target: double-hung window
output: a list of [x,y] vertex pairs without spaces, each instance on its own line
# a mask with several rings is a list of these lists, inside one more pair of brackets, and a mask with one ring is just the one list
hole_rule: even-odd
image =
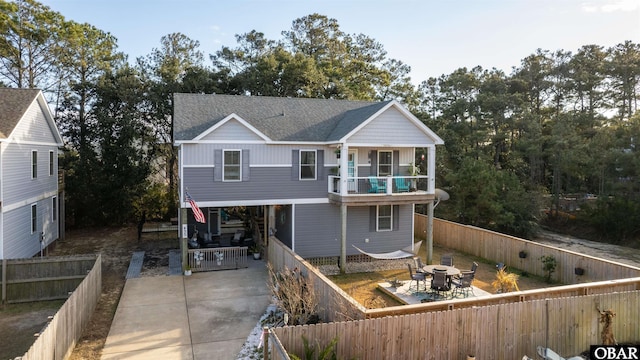
[[316,157],[316,150],[300,150],[299,165],[299,170],[300,172],[299,176],[300,180],[316,180],[316,173],[317,168]]
[[393,164],[393,160],[392,151],[378,151],[378,176],[385,176],[392,175]]
[[378,205],[377,208],[377,222],[376,231],[389,231],[393,230],[393,216],[392,205]]
[[31,175],[32,179],[36,179],[37,177],[37,161],[38,155],[37,150],[32,150],[31,163]]
[[241,160],[241,150],[223,150],[223,181],[241,181],[242,177],[241,171],[242,167]]
[[54,174],[54,153],[53,151],[49,151],[49,176],[53,176]]

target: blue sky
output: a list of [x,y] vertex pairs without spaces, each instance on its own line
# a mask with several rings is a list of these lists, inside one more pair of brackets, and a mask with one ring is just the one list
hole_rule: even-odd
[[478,65],[489,69],[495,67],[508,73],[525,57],[535,52],[539,48],[552,51],[562,49],[574,52],[582,45],[593,44],[609,47],[628,40],[640,44],[640,0],[630,0],[421,0],[221,0],[40,0],[43,4],[60,13],[67,19],[82,23],[87,22],[118,38],[119,50],[129,55],[130,60],[146,55],[159,46],[161,37],[174,32],[179,32],[198,42],[208,62],[208,55],[225,46],[236,47],[235,35],[257,30],[273,41],[281,39],[281,32],[290,29],[293,20],[314,13],[336,19],[342,31],[351,34],[364,34],[380,42],[388,53],[388,57],[400,60],[412,67],[412,81],[417,84],[429,78],[451,73],[459,67],[471,68]]

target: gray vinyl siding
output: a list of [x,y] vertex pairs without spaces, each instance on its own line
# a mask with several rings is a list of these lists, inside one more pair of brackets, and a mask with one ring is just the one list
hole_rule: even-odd
[[234,141],[264,141],[261,137],[236,120],[230,120],[218,128],[213,132],[208,134],[201,139],[205,140],[224,141],[230,139],[234,139]]
[[56,143],[56,140],[51,129],[39,104],[38,101],[34,101],[27,110],[22,118],[12,132],[12,139],[35,142],[46,143]]
[[[304,257],[340,256],[340,206],[329,204],[295,205],[295,252]],[[353,244],[368,252],[388,252],[398,250],[411,245],[412,241],[413,209],[411,205],[398,206],[398,216],[394,216],[394,226],[397,230],[381,232],[371,231],[370,207],[348,207],[347,218],[347,255],[360,254],[352,245]],[[369,239],[368,244],[364,239]]]
[[45,232],[45,244],[48,245],[59,237],[57,221],[53,221],[52,216],[52,198],[46,198],[36,202],[37,206],[37,231],[31,234],[31,203],[7,212],[3,213],[3,222],[4,258],[26,258],[34,256],[40,252],[40,233]]
[[[308,144],[310,145],[273,145],[250,143],[226,144],[203,144],[183,144],[181,158],[183,167],[214,166],[214,154],[216,150],[231,149],[245,149],[249,151],[251,155],[250,160],[251,166],[292,166],[292,150],[304,149],[309,150],[324,150],[324,154],[333,153],[333,149],[327,146]],[[325,156],[325,163],[319,164],[325,167],[335,166],[338,160],[333,156]]]
[[292,180],[292,167],[256,167],[252,166],[249,180],[238,182],[230,182],[214,181],[214,168],[184,168],[183,173],[183,182],[185,187],[189,189],[190,195],[198,201],[230,201],[280,199],[327,198],[327,178],[326,173],[314,181],[306,181]]
[[434,144],[433,140],[428,137],[420,128],[410,121],[401,113],[396,109],[390,108],[374,119],[362,129],[348,139],[348,142],[359,143],[379,143],[386,144],[390,143],[399,144]]
[[[41,197],[48,193],[57,191],[58,180],[57,176],[58,172],[58,165],[57,148],[51,146],[24,144],[9,143],[3,152],[2,170],[3,178],[3,207],[29,199]],[[31,162],[32,150],[37,150],[37,178],[33,179],[31,172],[32,171]],[[49,176],[49,152],[54,150],[54,174]]]

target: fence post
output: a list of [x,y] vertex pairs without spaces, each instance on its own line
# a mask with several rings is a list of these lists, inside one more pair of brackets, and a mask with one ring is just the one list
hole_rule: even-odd
[[2,297],[1,301],[3,304],[7,302],[6,295],[7,272],[7,261],[6,259],[2,259],[2,279],[0,279],[2,283],[2,292],[1,290]]
[[269,336],[269,329],[266,325],[264,328],[263,326],[263,335],[262,333],[263,341],[263,358],[264,360],[268,360],[269,358],[269,351],[268,346],[269,346],[268,342]]

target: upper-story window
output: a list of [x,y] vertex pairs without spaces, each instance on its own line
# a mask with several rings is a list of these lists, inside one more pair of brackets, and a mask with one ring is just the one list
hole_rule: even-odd
[[53,151],[49,151],[49,176],[53,176],[54,174],[54,153]]
[[240,181],[242,177],[241,176],[241,171],[242,167],[241,160],[241,150],[223,150],[223,181]]
[[300,162],[299,166],[300,172],[300,180],[316,180],[316,171],[317,167],[316,158],[316,150],[300,150]]
[[32,150],[31,163],[31,175],[32,179],[38,178],[37,177],[37,159],[38,157],[37,150]]
[[378,176],[383,176],[392,175],[393,164],[393,160],[392,151],[378,151]]
[[393,228],[393,213],[391,205],[378,205],[377,208],[377,222],[376,231],[391,231]]

